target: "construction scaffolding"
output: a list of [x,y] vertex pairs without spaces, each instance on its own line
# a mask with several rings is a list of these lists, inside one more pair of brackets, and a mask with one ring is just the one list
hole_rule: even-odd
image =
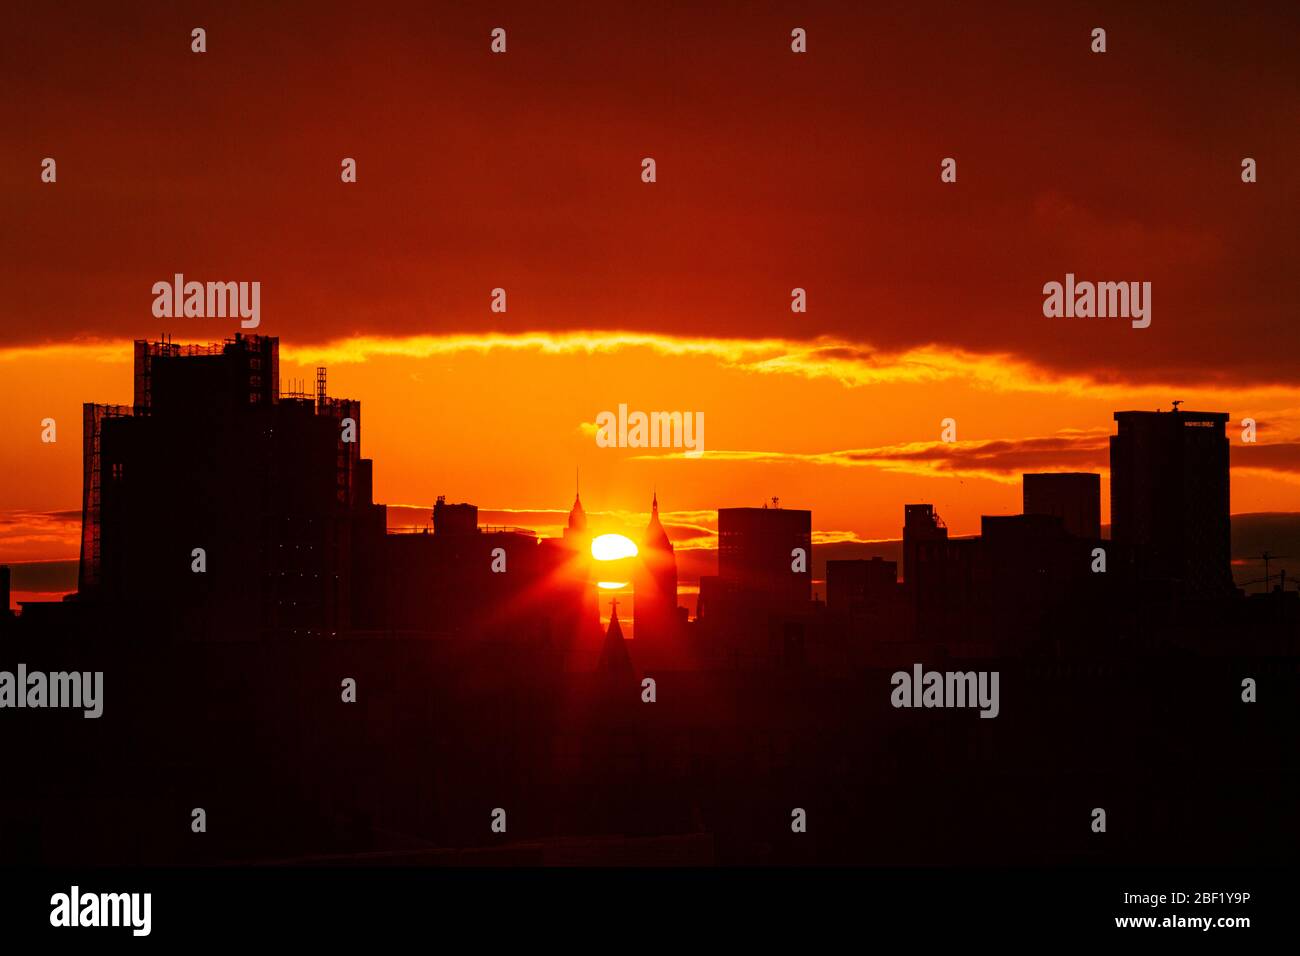
[[129,406],[85,403],[83,407],[83,492],[82,531],[79,563],[78,592],[82,595],[91,594],[100,582],[101,504],[102,486],[101,463],[101,446],[103,422],[107,419],[133,416],[133,409]]

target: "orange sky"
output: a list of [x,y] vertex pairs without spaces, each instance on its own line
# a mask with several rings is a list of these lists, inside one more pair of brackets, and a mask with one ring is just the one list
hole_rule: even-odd
[[[1187,390],[1102,386],[1033,378],[1033,370],[941,353],[907,356],[870,367],[819,361],[801,345],[772,342],[747,346],[699,340],[641,339],[577,335],[491,340],[437,339],[340,343],[325,349],[284,347],[282,379],[312,380],[317,361],[328,362],[330,392],[362,399],[362,453],[376,460],[375,494],[379,501],[427,509],[438,494],[479,504],[495,523],[515,523],[553,534],[572,499],[574,467],[581,469],[583,502],[613,531],[639,532],[654,487],[682,545],[690,547],[691,527],[711,528],[717,506],[758,504],[776,494],[789,507],[812,507],[816,531],[862,540],[898,538],[904,501],[934,501],[955,533],[975,533],[982,513],[1013,513],[1020,509],[1019,475],[1026,470],[1105,470],[1113,409],[1166,407],[1175,393],[1195,408],[1223,409],[1258,420],[1258,445],[1242,445],[1239,427],[1233,427],[1233,512],[1297,510],[1300,415],[1296,394],[1283,389]],[[0,497],[9,512],[31,512],[25,536],[13,524],[2,543],[8,560],[76,557],[76,524],[59,532],[44,513],[80,508],[80,402],[131,402],[131,357],[124,346],[0,352],[0,401],[10,411],[0,423]],[[698,460],[671,449],[598,448],[593,435],[596,415],[623,402],[633,409],[704,411],[706,452]],[[58,443],[42,444],[40,421],[50,416],[59,423]],[[951,416],[957,423],[957,443],[940,442],[940,421]],[[1103,515],[1110,506],[1103,482]]]
[[[1258,420],[1259,445],[1242,446],[1233,427],[1233,511],[1300,511],[1300,332],[1295,274],[1300,97],[1292,49],[1300,18],[1294,6],[1246,14],[1193,2],[1171,17],[1121,4],[1010,5],[797,3],[700,9],[598,4],[396,5],[360,12],[355,5],[157,3],[77,11],[30,5],[14,13],[9,33],[21,39],[0,63],[0,177],[7,211],[0,226],[0,562],[75,558],[80,486],[80,403],[131,401],[129,339],[169,332],[176,341],[214,342],[238,330],[234,320],[153,318],[151,284],[171,277],[262,282],[262,333],[281,337],[284,381],[329,366],[330,392],[363,401],[362,453],[376,459],[376,498],[426,509],[438,494],[525,516],[543,534],[572,500],[574,467],[581,467],[584,502],[618,531],[639,532],[653,487],[680,544],[707,544],[714,508],[768,500],[811,509],[820,540],[897,538],[905,501],[933,501],[956,534],[977,531],[979,514],[1017,512],[1023,470],[1104,470],[1113,410],[1184,405]],[[703,411],[707,425],[703,459],[596,447],[589,423],[621,402],[639,410]],[[1043,318],[1041,286],[1069,272],[1090,279],[1153,282],[1153,324]],[[508,53],[487,52],[492,27],[508,29]],[[940,421],[956,418],[959,443],[938,445]],[[789,52],[791,27],[808,30],[809,53]],[[341,157],[358,159],[358,183],[339,182]],[[1107,28],[1109,52],[1089,52],[1089,30]],[[958,182],[939,183],[939,160],[957,158]],[[192,27],[208,29],[208,53],[189,52]],[[58,159],[58,183],[39,182],[44,156]],[[510,311],[490,313],[489,293],[506,287]],[[657,158],[659,182],[640,182],[642,157]],[[794,286],[808,289],[808,313],[789,311]],[[1243,156],[1258,160],[1259,182],[1240,182]],[[44,417],[58,420],[59,442],[39,442]]]

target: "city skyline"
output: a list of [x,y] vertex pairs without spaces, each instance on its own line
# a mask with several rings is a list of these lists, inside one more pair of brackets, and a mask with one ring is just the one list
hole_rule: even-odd
[[[56,599],[74,591],[71,549],[80,547],[80,511],[9,517],[7,529],[0,533],[0,558],[17,568],[17,580],[11,601]],[[718,508],[743,504],[728,496],[725,503],[697,509],[666,509],[661,513],[678,554],[680,589],[684,604],[694,613],[700,578],[716,572]],[[839,528],[819,526],[819,499],[814,504],[813,543],[818,546],[814,583],[824,598],[826,586],[825,565],[826,560],[875,556],[895,557],[901,565],[902,522],[898,520],[898,501],[876,502],[876,506],[893,510],[895,535],[870,538]],[[1274,564],[1274,570],[1286,567],[1295,580],[1300,569],[1285,556],[1295,549],[1288,542],[1300,539],[1300,514],[1247,512],[1239,517],[1252,519],[1253,534],[1234,556],[1234,568],[1239,584],[1257,584],[1263,567],[1258,539],[1284,557]],[[560,537],[567,512],[564,508],[479,507],[486,525],[525,525],[542,537]],[[651,518],[651,511],[617,510],[589,508],[596,530],[637,536]],[[430,526],[432,505],[390,504],[386,526],[394,530]],[[1021,512],[1020,472],[1012,471],[1010,493],[1001,497],[1007,503],[998,511],[981,511],[977,523],[986,514],[1013,514]],[[1102,478],[1100,489],[1101,524],[1109,528],[1109,460],[1092,472]],[[689,480],[689,472],[677,471],[678,488],[665,483],[665,490],[674,498],[699,499]],[[291,366],[284,392],[307,387],[316,371]],[[952,526],[952,512],[942,505],[935,505],[947,520],[954,538],[979,535],[980,523]],[[24,520],[38,531],[28,546],[15,548],[11,542],[24,536]],[[964,449],[961,440],[939,450],[960,456]],[[933,477],[934,486],[949,492],[953,480]],[[373,479],[380,484],[387,469],[382,459]],[[1033,455],[1016,459],[1014,449],[1007,457],[1032,464],[1037,460]],[[761,472],[773,463],[760,460],[750,468]],[[602,449],[600,454],[627,455],[629,450]],[[1235,454],[1252,446],[1228,442]],[[384,433],[381,426],[368,428],[368,444],[374,432]],[[624,489],[613,489],[615,498],[629,498]],[[604,491],[615,480],[607,471]],[[652,481],[649,488],[652,498],[660,482]],[[669,458],[681,452],[654,452]],[[588,477],[588,504],[594,500]],[[1068,462],[1087,461],[1076,456],[1064,459]],[[1234,487],[1242,469],[1234,469]],[[623,462],[629,470],[639,462]],[[36,581],[36,587],[23,586],[26,581]],[[762,496],[758,501],[765,504],[772,496]],[[476,498],[472,488],[464,497]],[[211,348],[195,342],[193,348]],[[1097,443],[1104,449],[1105,435]]]
[[[1140,8],[1108,11],[1106,28],[1124,41],[1101,56],[1090,51],[1084,18],[1026,6],[1015,14],[950,7],[940,31],[897,8],[801,10],[812,52],[792,55],[785,11],[628,10],[596,16],[508,3],[493,13],[510,22],[510,53],[488,51],[489,13],[400,3],[360,30],[347,4],[319,3],[301,24],[284,11],[203,11],[214,46],[198,56],[187,45],[194,14],[149,1],[137,7],[144,31],[101,10],[82,11],[74,42],[57,10],[19,10],[14,33],[28,38],[0,68],[13,97],[0,158],[16,242],[0,263],[0,283],[10,292],[0,364],[0,557],[16,562],[71,560],[80,472],[74,429],[83,401],[130,402],[131,340],[165,332],[185,341],[217,340],[240,326],[239,318],[156,318],[152,287],[175,276],[260,282],[260,331],[285,342],[284,375],[309,382],[322,364],[345,393],[367,395],[379,499],[426,509],[439,493],[489,509],[549,509],[558,529],[576,464],[595,510],[642,523],[655,486],[684,526],[721,504],[816,500],[814,532],[823,542],[896,540],[898,500],[934,501],[955,534],[978,534],[981,514],[1014,513],[1023,471],[1105,471],[1110,415],[1115,409],[1212,408],[1258,423],[1257,444],[1232,443],[1233,514],[1300,513],[1300,387],[1288,229],[1300,200],[1288,163],[1300,135],[1289,123],[1292,13],[1273,9],[1225,19],[1215,4],[1186,4],[1176,20]],[[710,440],[702,462],[598,447],[583,427],[619,404],[704,411]],[[1042,287],[1066,275],[1150,282],[1155,302],[1151,325],[1043,316]],[[1076,112],[1103,120],[1105,133],[1079,142]],[[301,79],[277,98],[260,94],[287,71]],[[181,137],[158,117],[185,117],[196,138]],[[958,422],[956,448],[938,442],[944,418]],[[266,44],[284,29],[307,38],[284,49]],[[58,421],[61,441],[42,444],[40,421]],[[44,156],[58,160],[57,183],[40,181]],[[657,182],[640,181],[644,157],[658,159]],[[792,289],[806,290],[807,312],[790,311]],[[356,182],[339,180],[344,157],[356,159]],[[956,159],[956,182],[939,180],[944,157]],[[1259,163],[1255,182],[1241,181],[1243,157]],[[496,288],[508,293],[508,311],[492,311]]]
[[[78,761],[41,770],[36,788],[0,797],[23,837],[15,843],[18,860],[181,862],[271,860],[326,853],[354,862],[379,849],[429,863],[451,847],[478,853],[494,841],[555,860],[595,837],[592,861],[707,863],[965,861],[1087,858],[1113,812],[1120,859],[1178,856],[1184,835],[1172,822],[1139,832],[1127,822],[1160,810],[1179,774],[1211,772],[1193,752],[1164,767],[1159,782],[1136,774],[1151,752],[1133,739],[1136,727],[1162,741],[1189,712],[1170,706],[1193,686],[1209,697],[1193,716],[1249,764],[1283,772],[1274,733],[1242,738],[1234,713],[1293,656],[1300,597],[1280,568],[1270,594],[1230,588],[1228,415],[1191,409],[1113,411],[1111,487],[1120,508],[1111,538],[1101,538],[1100,475],[1072,472],[1024,474],[1022,512],[982,516],[979,536],[954,536],[933,504],[904,500],[901,560],[835,558],[813,540],[812,509],[780,501],[717,508],[717,573],[702,574],[693,615],[681,600],[679,560],[652,491],[651,518],[632,541],[612,538],[590,520],[577,476],[562,536],[484,522],[474,503],[436,498],[428,528],[392,530],[373,483],[384,463],[368,456],[365,398],[332,395],[327,367],[283,389],[277,337],[236,333],[219,344],[136,341],[131,405],[85,404],[80,584],[74,600],[23,603],[21,615],[0,614],[0,638],[17,664],[0,672],[0,704],[30,722],[59,711],[135,730],[116,739],[129,753],[96,771],[127,828],[56,834],[41,821]],[[170,804],[201,788],[190,834],[206,833],[208,814],[244,817],[234,840],[195,843],[121,784],[152,774],[152,798]],[[1111,794],[1084,825],[1074,795],[1016,805],[1028,760],[1048,788],[1077,782],[1080,747],[1092,750],[1091,792]],[[1212,795],[1228,819],[1263,813],[1278,828],[1288,802],[1266,802],[1224,779]],[[985,802],[958,811],[949,798],[951,775],[982,777]],[[28,761],[62,756],[39,734],[13,736]],[[177,707],[186,673],[210,692],[200,713]],[[1138,695],[1125,693],[1152,665],[1175,673]],[[990,843],[982,825],[992,811],[1017,835]],[[909,822],[884,839],[873,822],[878,813]],[[1114,704],[1082,725],[1077,709],[1101,698]],[[1215,854],[1238,853],[1229,828],[1214,834]],[[53,665],[60,658],[85,662],[75,674]],[[813,585],[820,550],[826,597]],[[1179,791],[1199,805],[1206,791],[1194,786]],[[881,791],[881,772],[900,778]]]
[[[237,402],[251,402],[253,407],[312,407],[317,418],[328,407],[336,419],[354,423],[352,444],[340,444],[340,455],[350,448],[346,474],[349,487],[358,480],[364,482],[363,491],[353,491],[373,501],[374,476],[384,463],[376,464],[374,458],[359,458],[361,401],[353,399],[335,399],[327,396],[327,369],[322,366],[315,369],[314,391],[308,391],[300,378],[282,386],[279,338],[238,333],[222,342],[207,345],[141,340],[134,343],[135,391],[132,405],[87,405],[83,419],[83,429],[93,429],[95,438],[83,437],[83,507],[80,531],[80,580],[83,593],[98,580],[94,562],[87,564],[87,554],[97,555],[99,533],[97,519],[92,525],[85,517],[96,513],[86,496],[92,486],[98,489],[98,463],[91,465],[91,456],[99,456],[99,431],[110,424],[105,416],[112,418],[144,414],[144,424],[159,416],[149,414],[152,394],[162,388],[166,397],[164,407],[180,402],[199,410],[195,402],[207,402],[196,389],[226,389],[222,378],[212,378],[217,364],[236,361],[253,392],[238,395]],[[667,588],[673,596],[670,608],[680,603],[685,613],[694,617],[698,612],[701,587],[716,579],[720,571],[719,556],[725,558],[728,515],[734,526],[740,515],[756,509],[720,504],[714,512],[713,532],[710,536],[707,515],[696,515],[694,523],[685,527],[673,524],[671,512],[663,512],[668,524],[661,524],[657,487],[652,492],[652,506],[644,522],[636,522],[636,516],[592,513],[580,503],[580,472],[575,470],[575,500],[567,515],[567,528],[556,527],[557,535],[492,521],[492,517],[508,517],[518,522],[521,513],[541,517],[541,513],[484,509],[486,520],[480,520],[477,504],[446,505],[446,495],[439,495],[432,509],[382,505],[369,523],[379,522],[387,536],[404,531],[439,531],[440,520],[444,531],[453,526],[450,514],[465,514],[465,519],[457,518],[455,524],[489,533],[513,533],[517,530],[539,539],[567,540],[577,532],[585,542],[603,534],[626,535],[645,546],[652,538],[672,556],[671,571],[640,575],[640,588]],[[1219,445],[1207,462],[1215,462],[1210,472],[1223,471],[1224,483],[1201,492],[1202,500],[1195,510],[1228,515],[1229,490],[1227,456],[1231,442],[1223,433],[1231,418],[1225,413],[1207,413],[1175,408],[1169,412],[1116,411],[1112,417],[1121,424],[1119,433],[1109,439],[1112,467],[1118,453],[1126,463],[1123,482],[1127,511],[1134,509],[1135,493],[1143,501],[1155,494],[1156,485],[1143,485],[1144,492],[1129,491],[1135,474],[1166,474],[1184,454],[1178,450],[1179,440],[1172,432],[1155,445],[1147,438],[1135,445],[1149,461],[1140,468],[1129,462],[1134,452],[1128,450],[1138,425],[1177,421],[1197,425],[1216,423]],[[980,535],[961,534],[949,528],[933,505],[906,504],[901,538],[870,542],[836,540],[834,536],[818,536],[812,532],[812,510],[786,512],[789,516],[802,515],[808,527],[801,537],[806,554],[806,581],[815,588],[800,600],[830,598],[831,564],[860,563],[866,556],[878,561],[893,558],[887,565],[895,567],[905,581],[908,564],[915,561],[915,547],[907,544],[913,519],[911,512],[926,508],[925,523],[939,523],[943,540],[979,539]],[[1102,473],[1054,472],[1025,473],[1021,476],[1023,508],[1009,514],[1040,514],[1054,516],[1070,534],[1102,543]],[[1226,580],[1233,564],[1226,523],[1209,563],[1202,562],[1199,583],[1193,590],[1212,594],[1211,580]],[[20,564],[20,586],[12,588],[12,603],[51,597],[51,592],[32,592],[21,586],[24,570]],[[166,487],[183,485],[176,506],[183,512],[193,495],[188,481],[179,476]],[[1182,521],[1174,510],[1181,493],[1175,484],[1168,505],[1162,505],[1169,514],[1158,521]],[[610,592],[606,597],[628,596],[632,589],[631,579],[607,586]],[[1006,519],[983,514],[979,532],[986,535],[990,527],[1003,527]],[[227,416],[240,410],[221,404],[201,416]],[[142,501],[134,508],[162,506],[160,495],[169,493],[156,490],[146,502]],[[1198,440],[1207,436],[1206,428],[1187,428],[1189,438]],[[767,593],[782,587],[780,576],[755,593]],[[1287,556],[1275,550],[1277,570],[1285,573]],[[1119,543],[1129,552],[1135,546],[1131,531]],[[413,526],[404,524],[403,517],[412,513],[424,519]],[[636,614],[629,618],[625,610],[627,629],[636,634]],[[770,508],[780,510],[779,496],[771,497]],[[207,494],[219,496],[225,494],[219,484]],[[1245,580],[1248,591],[1251,583],[1269,587],[1269,582]],[[646,572],[647,552],[640,556],[642,571]],[[155,383],[155,365],[165,374]],[[176,405],[177,411],[163,414],[164,419],[179,414],[180,405]],[[671,576],[655,585],[654,581],[664,573]],[[169,453],[176,454],[175,439],[169,445]],[[178,436],[190,431],[177,420],[177,426],[184,429]],[[676,529],[678,542],[667,529]],[[600,620],[609,621],[608,616],[600,611]],[[77,592],[70,587],[66,593],[75,597]],[[760,510],[767,511],[769,502],[763,502]],[[1247,576],[1254,573],[1253,569],[1242,569]],[[445,508],[448,517],[438,518]],[[1251,557],[1265,561],[1263,554]],[[767,573],[756,567],[752,573]],[[629,578],[630,573],[615,576]]]
[[1300,4],[958,2],[621,4],[392,0],[388,3],[74,2],[15,6],[0,44],[0,189],[0,749],[13,772],[0,789],[0,918],[16,934],[295,941],[453,940],[463,929],[516,927],[534,943],[573,909],[610,921],[601,938],[775,938],[786,927],[801,951],[908,927],[971,944],[1160,928],[1211,931],[1286,928],[1285,884],[1300,851],[1300,362],[1296,252]]

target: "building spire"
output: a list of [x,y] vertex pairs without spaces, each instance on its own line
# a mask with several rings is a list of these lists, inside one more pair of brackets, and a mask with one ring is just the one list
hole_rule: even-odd
[[568,520],[568,528],[577,531],[584,531],[587,523],[585,513],[580,501],[579,486],[579,472],[575,466],[575,497],[573,505],[569,513]]
[[646,548],[670,551],[673,550],[671,542],[660,520],[656,489],[652,496],[652,506],[650,518],[643,540]]
[[617,599],[611,599],[611,615],[600,657],[598,667],[600,671],[619,677],[629,677],[634,673],[631,659],[617,615]]

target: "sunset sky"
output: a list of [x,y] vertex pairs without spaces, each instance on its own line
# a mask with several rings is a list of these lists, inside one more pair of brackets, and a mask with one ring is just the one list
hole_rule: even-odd
[[[151,285],[165,279],[262,282],[262,333],[281,337],[282,386],[329,366],[329,393],[362,400],[362,454],[375,459],[375,498],[395,506],[393,523],[423,523],[436,495],[478,503],[482,520],[558,533],[580,468],[583,501],[604,529],[639,534],[655,488],[678,549],[710,552],[717,507],[780,502],[812,510],[816,544],[898,538],[904,502],[933,501],[955,534],[977,533],[981,513],[1017,513],[1024,470],[1105,471],[1114,410],[1183,407],[1231,413],[1232,512],[1300,512],[1300,330],[1296,279],[1300,94],[1294,5],[1247,13],[1222,4],[1179,4],[1176,18],[1113,4],[723,4],[704,14],[685,5],[415,4],[169,4],[30,5],[9,15],[0,102],[0,249],[0,563],[76,558],[81,487],[80,403],[131,401],[131,339],[215,342],[239,330],[232,318],[155,319]],[[1042,286],[1070,272],[1085,280],[1152,282],[1152,326],[1138,330],[1122,319],[1044,319]],[[706,452],[597,448],[590,423],[622,402],[633,409],[704,412]],[[489,32],[507,29],[508,53],[489,53]],[[507,289],[508,313],[488,311],[493,287]],[[1090,53],[1090,30],[1107,29],[1108,52]],[[1258,444],[1241,444],[1243,417],[1258,421]],[[807,289],[808,312],[790,312],[791,288]],[[790,52],[792,28],[807,29],[808,53]],[[342,158],[357,159],[358,183],[340,182]],[[957,159],[957,183],[940,183],[942,158]],[[192,28],[206,28],[208,53],[190,52]],[[41,419],[57,419],[58,442],[41,443]],[[57,159],[57,183],[40,182],[42,158]],[[1258,161],[1258,183],[1241,182],[1242,158]],[[939,442],[942,419],[956,419],[957,443]],[[656,158],[658,182],[641,182],[642,158]]]

